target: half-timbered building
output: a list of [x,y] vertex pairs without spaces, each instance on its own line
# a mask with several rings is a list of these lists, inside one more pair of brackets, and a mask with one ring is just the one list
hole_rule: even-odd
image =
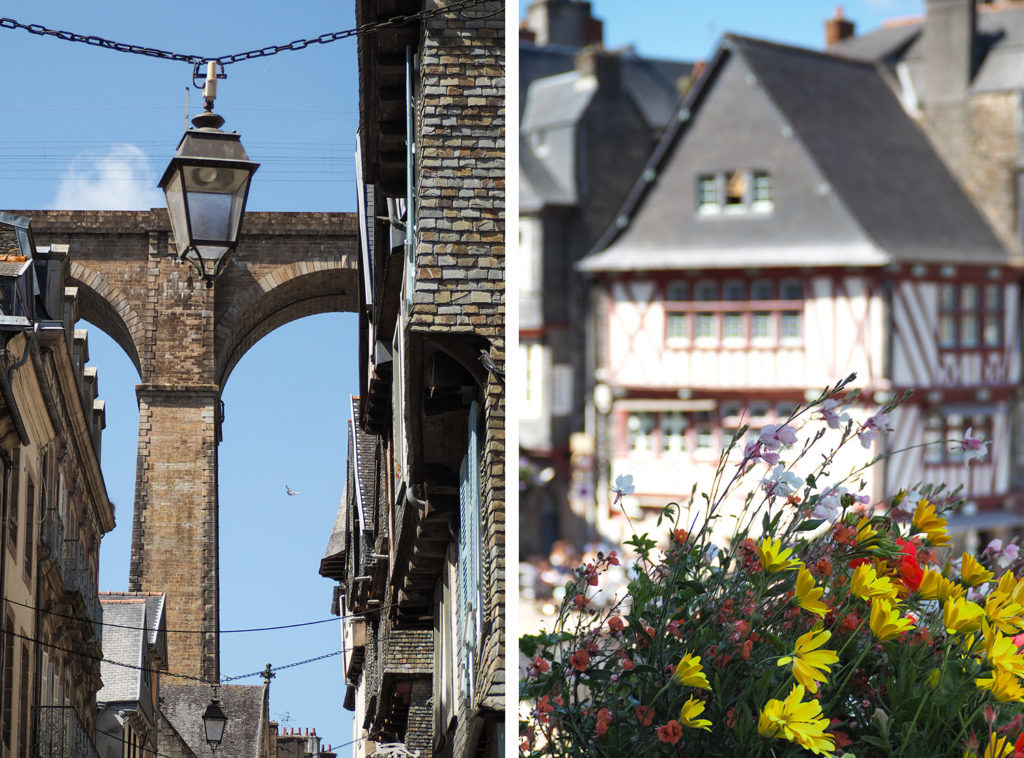
[[[855,371],[862,401],[850,414],[863,421],[885,400],[909,388],[915,393],[892,418],[894,430],[878,439],[872,452],[892,451],[925,442],[961,438],[970,427],[992,441],[986,456],[966,467],[954,445],[918,446],[876,467],[869,486],[873,498],[925,480],[963,486],[979,528],[1011,525],[1018,496],[1011,486],[1011,425],[1020,370],[1018,339],[1020,276],[1015,257],[998,237],[897,95],[894,79],[872,63],[729,35],[680,107],[674,125],[658,145],[615,222],[580,267],[592,275],[595,319],[595,433],[606,479],[596,488],[600,496],[619,473],[633,474],[638,488],[631,505],[656,507],[688,497],[694,482],[708,483],[724,447],[743,423],[755,430],[785,420],[794,406]],[[604,509],[604,532],[618,537],[612,511]]]

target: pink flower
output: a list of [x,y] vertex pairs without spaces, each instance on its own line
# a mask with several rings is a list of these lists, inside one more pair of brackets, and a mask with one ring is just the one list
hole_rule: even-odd
[[963,451],[963,461],[966,467],[973,459],[981,459],[985,457],[986,453],[986,447],[991,444],[991,441],[985,441],[979,436],[975,436],[973,432],[973,428],[968,428],[962,441],[953,444],[954,446],[959,445],[959,449]]
[[774,465],[778,463],[779,456],[778,452],[767,449],[764,443],[759,440],[753,440],[748,442],[744,450],[743,460],[739,465],[756,462],[758,460],[762,460],[770,465]]
[[768,450],[772,451],[776,451],[783,446],[789,447],[797,442],[796,431],[791,427],[787,425],[767,425],[761,430],[758,441]]
[[880,432],[893,430],[890,426],[888,417],[883,413],[879,413],[866,420],[857,433],[862,445],[865,449],[869,449],[873,443],[878,437]]
[[837,413],[835,409],[839,406],[839,402],[832,398],[829,398],[822,403],[821,408],[822,417],[830,428],[837,429],[849,422],[850,418],[848,413],[844,412],[841,414]]

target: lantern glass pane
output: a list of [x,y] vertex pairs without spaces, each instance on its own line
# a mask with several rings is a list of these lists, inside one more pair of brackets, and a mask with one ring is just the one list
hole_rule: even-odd
[[191,229],[194,240],[220,240],[229,241],[233,239],[230,227],[231,217],[231,195],[191,191],[187,193],[191,224]]
[[180,171],[175,171],[171,176],[164,189],[172,230],[177,251],[180,256],[188,246],[189,234],[187,218],[185,208],[185,196],[182,190]]

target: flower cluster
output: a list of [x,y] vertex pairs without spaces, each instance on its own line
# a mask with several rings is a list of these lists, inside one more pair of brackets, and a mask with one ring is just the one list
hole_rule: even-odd
[[[994,541],[978,556],[953,550],[946,515],[958,502],[941,487],[918,485],[877,504],[851,487],[860,474],[827,485],[823,480],[837,450],[891,431],[897,400],[858,425],[848,412],[847,380],[826,391],[818,401],[737,448],[738,466],[720,465],[701,527],[677,504],[666,506],[659,521],[669,527],[663,543],[639,533],[628,542],[637,556],[624,600],[598,611],[586,602],[598,591],[607,556],[575,573],[553,631],[522,637],[519,645],[529,663],[522,681],[522,756],[707,755],[877,755],[1024,756],[1024,560],[1016,545]],[[750,472],[754,484],[744,499],[736,533],[727,545],[714,545],[711,525]],[[782,459],[807,460],[806,451],[826,434],[839,435],[817,469],[796,471]],[[616,502],[633,491],[632,479],[621,478],[614,489]],[[960,442],[965,451],[983,449],[986,443],[969,436]]]

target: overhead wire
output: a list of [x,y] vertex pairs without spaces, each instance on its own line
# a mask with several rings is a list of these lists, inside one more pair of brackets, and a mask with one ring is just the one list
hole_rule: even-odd
[[[227,630],[220,630],[218,634],[239,633],[246,633],[283,630],[315,625],[337,621],[362,618],[398,606],[397,602],[377,607],[371,611],[334,616],[326,619],[277,626]],[[6,602],[49,615],[64,618],[79,620],[81,616],[65,614],[24,603],[8,598],[3,598]],[[139,627],[100,621],[99,626],[125,629],[136,631],[153,631],[153,627]],[[167,629],[167,634],[211,634],[209,630],[197,630]],[[134,598],[115,598],[119,599],[136,599]]]

